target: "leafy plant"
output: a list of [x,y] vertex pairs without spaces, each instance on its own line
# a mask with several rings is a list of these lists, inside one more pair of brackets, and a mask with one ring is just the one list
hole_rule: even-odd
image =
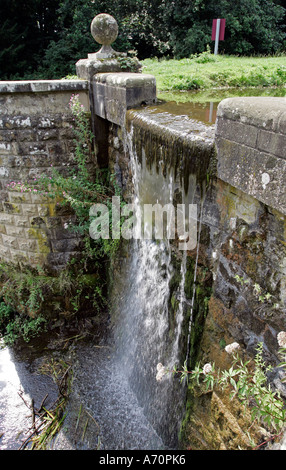
[[46,320],[41,314],[36,318],[24,317],[20,315],[9,305],[7,305],[4,301],[0,301],[0,334],[3,339],[5,345],[10,345],[14,344],[17,340],[21,339],[28,343],[33,337],[38,335],[39,333],[44,331],[46,324]]
[[120,65],[121,69],[125,71],[134,72],[138,71],[139,66],[139,62],[137,57],[136,55],[136,51],[128,51],[129,55],[123,56],[124,55],[120,56],[117,57],[117,61]]
[[282,429],[286,422],[286,414],[285,403],[279,391],[274,389],[268,382],[267,377],[267,373],[273,369],[272,366],[266,364],[263,358],[263,344],[259,343],[257,347],[257,353],[253,362],[249,361],[243,362],[238,353],[233,353],[233,363],[229,369],[223,371],[215,369],[214,363],[210,370],[201,369],[199,366],[194,370],[192,378],[199,383],[203,374],[202,382],[206,390],[213,390],[216,386],[222,390],[229,390],[231,400],[236,396],[246,407],[250,406],[253,420],[256,418],[263,422],[268,427],[276,432]]
[[[179,375],[182,383],[184,380],[191,381],[193,386],[198,386],[203,393],[212,391],[216,389],[223,391],[228,391],[230,399],[237,397],[243,405],[251,410],[252,420],[256,419],[261,422],[271,431],[280,435],[286,424],[286,412],[285,401],[278,390],[273,387],[268,381],[267,374],[274,369],[271,365],[267,365],[263,358],[263,343],[259,343],[256,350],[257,352],[253,360],[243,361],[238,352],[240,348],[239,344],[235,342],[225,347],[226,352],[232,355],[233,359],[230,369],[221,370],[216,367],[215,363],[207,363],[203,367],[198,363],[193,370],[189,371],[186,364],[179,371],[176,367],[171,370],[166,369],[162,364],[158,364],[157,369],[157,380],[161,381],[166,373],[171,373]],[[280,332],[277,337],[280,348],[278,353],[282,360],[278,366],[286,370],[286,332]],[[275,433],[273,438],[278,437]],[[286,375],[283,381],[286,381]]]
[[75,223],[71,224],[69,228],[74,232],[79,234],[82,238],[82,242],[83,250],[80,257],[85,260],[84,264],[86,265],[90,259],[93,262],[102,257],[113,253],[117,248],[119,243],[118,239],[102,239],[94,240],[89,236],[90,218],[90,207],[96,203],[104,203],[112,214],[112,196],[120,193],[114,179],[107,170],[101,170],[95,167],[96,158],[94,148],[94,137],[91,130],[90,113],[87,113],[79,100],[79,96],[72,94],[70,101],[70,108],[74,117],[75,149],[75,167],[71,169],[68,175],[63,175],[54,169],[51,176],[42,175],[35,184],[41,190],[45,193],[49,192],[50,196],[60,201],[59,204],[71,208],[75,215]]
[[199,53],[190,55],[190,59],[194,59],[195,62],[205,64],[203,63],[215,62],[218,60],[216,56],[215,55],[211,53],[211,50],[209,45],[207,45],[206,51]]

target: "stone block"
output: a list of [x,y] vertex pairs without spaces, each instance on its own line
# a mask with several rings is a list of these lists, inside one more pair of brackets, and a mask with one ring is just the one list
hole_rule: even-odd
[[18,241],[16,237],[10,236],[3,234],[2,235],[2,242],[4,246],[11,248],[17,249],[18,247]]
[[5,261],[10,260],[11,256],[11,253],[10,248],[7,247],[2,244],[0,244],[0,259],[4,260]]
[[46,143],[44,142],[33,142],[35,143],[27,142],[18,142],[18,152],[14,152],[20,155],[31,155],[45,154],[46,152]]
[[284,189],[286,184],[286,161],[277,157],[225,139],[219,138],[216,141],[218,153],[218,177],[239,189],[285,214],[286,212],[286,194]]
[[5,201],[3,204],[4,211],[7,213],[12,214],[22,214],[22,209],[21,204],[17,204]]
[[8,142],[2,142],[4,141],[0,142],[0,155],[5,154],[11,154],[12,150],[12,144]]
[[71,239],[75,238],[75,234],[71,229],[67,228],[63,228],[59,226],[55,227],[50,229],[50,238],[53,240],[58,240]]
[[[37,134],[38,138],[40,141],[57,140],[59,136],[59,130],[57,129],[53,129],[38,129]],[[34,139],[30,139],[31,142]]]
[[22,238],[18,238],[18,243],[19,249],[23,251],[36,252],[38,251],[38,244],[36,239],[30,239]]
[[[33,228],[40,229],[42,230],[46,228],[46,218],[41,217],[37,215],[33,216],[30,216],[29,219],[30,226]],[[37,207],[36,205],[35,207]]]
[[61,221],[61,217],[51,216],[53,217],[47,217],[46,221],[46,225],[48,229],[52,229],[56,227],[61,227],[62,223]]
[[11,261],[15,263],[27,263],[28,259],[28,254],[27,252],[13,249],[10,250],[11,256]]
[[54,156],[60,157],[61,161],[64,161],[65,163],[65,158],[63,158],[63,156],[65,157],[66,151],[65,142],[58,141],[54,141],[52,142],[48,142],[47,145],[47,149],[49,156],[54,157],[56,157]]
[[265,131],[263,130],[259,130],[258,137],[257,148],[261,150],[266,152],[270,152],[275,155],[281,158],[286,159],[286,135],[274,132]]
[[7,167],[3,166],[0,166],[0,178],[4,178],[2,177],[6,178],[9,177],[9,169],[8,171]]
[[23,173],[22,173],[24,168],[30,168],[32,165],[33,160],[31,156],[29,155],[23,155],[19,156],[16,154],[10,156],[8,162],[7,161],[7,166],[14,170],[8,172],[10,173],[10,177],[12,180],[21,181],[25,181]]
[[217,169],[218,177],[229,184],[286,215],[286,195],[285,191],[286,183],[286,102],[285,98],[233,98],[224,100],[219,105],[217,114],[216,133],[215,141],[218,162]]
[[46,259],[48,264],[54,268],[55,269],[60,269],[66,265],[72,258],[76,258],[80,255],[79,254],[78,252],[59,252],[55,253],[50,253],[48,254]]
[[48,203],[52,201],[51,197],[45,194],[43,194],[40,192],[34,191],[30,193],[31,201],[31,203],[36,204]]
[[22,209],[22,213],[23,215],[32,216],[38,216],[38,208],[36,204],[26,203],[25,204],[21,204]]
[[53,252],[65,252],[63,253],[77,251],[80,245],[80,239],[78,238],[65,238],[67,239],[57,240],[52,240],[52,244]]
[[25,228],[25,237],[27,238],[34,239],[32,238],[39,239],[46,241],[48,240],[47,234],[41,229],[37,227],[28,227],[30,228]]
[[18,227],[11,225],[7,225],[6,228],[6,234],[10,236],[17,237],[15,238],[21,237],[25,237],[25,232],[23,227]]
[[232,140],[235,135],[235,141],[253,148],[257,147],[256,146],[258,135],[258,129],[254,126],[245,124],[241,122],[233,121],[231,127],[228,121],[219,117],[217,118],[216,125],[216,134],[221,135],[226,139]]
[[4,212],[0,212],[0,223],[3,224],[9,224],[13,225],[14,223],[14,216],[8,213]]
[[[1,129],[1,126],[0,129],[0,142],[2,143],[6,142],[7,143],[11,142],[16,139],[16,135],[17,135],[15,131],[11,130]],[[3,120],[2,121],[3,123]]]
[[46,260],[46,255],[41,253],[28,252],[26,255],[28,257],[28,261],[30,266],[35,266],[44,265],[44,264]]
[[127,109],[135,108],[143,104],[152,104],[156,102],[156,81],[153,75],[133,73],[120,72],[118,73],[100,73],[95,76],[93,80],[94,108],[95,114],[109,121],[119,125],[124,125],[126,112]]
[[50,212],[49,205],[40,204],[42,205],[38,205],[38,215],[41,217],[46,217],[50,215]]
[[[29,226],[29,218],[26,216],[19,216],[15,215],[14,217],[14,221],[15,227],[24,227],[24,228]],[[1,218],[1,213],[0,216]]]
[[30,203],[31,201],[31,197],[29,192],[28,192],[9,191],[8,192],[9,201],[12,203]]

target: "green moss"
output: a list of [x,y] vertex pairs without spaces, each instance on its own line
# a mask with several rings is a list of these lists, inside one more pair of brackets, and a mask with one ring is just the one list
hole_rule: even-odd
[[[141,116],[140,112],[130,112],[128,115],[133,124],[133,139],[139,162],[141,163],[143,151],[146,158],[146,163],[149,168],[155,166],[156,170],[161,172],[164,176],[173,170],[175,179],[178,177],[184,187],[185,192],[188,193],[189,179],[189,175],[195,175],[197,183],[202,190],[216,174],[216,152],[214,146],[206,143],[202,141],[186,139],[183,134],[179,134],[161,125],[156,119],[156,112],[152,113],[152,119],[146,119]],[[160,115],[160,107],[158,107],[158,112]]]
[[8,202],[4,202],[3,204],[5,211],[11,214],[19,214],[20,212],[19,206],[16,204],[15,204]]
[[33,238],[37,239],[38,244],[39,252],[43,254],[47,254],[50,253],[50,249],[48,240],[46,235],[41,229],[29,228],[28,233],[31,238]]

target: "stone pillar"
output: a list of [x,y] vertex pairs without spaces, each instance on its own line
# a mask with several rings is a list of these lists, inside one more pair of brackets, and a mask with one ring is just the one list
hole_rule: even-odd
[[118,53],[110,45],[116,40],[118,32],[118,26],[116,20],[111,16],[107,14],[99,14],[93,20],[91,24],[91,33],[94,38],[102,47],[98,52],[88,54],[88,58],[79,60],[76,65],[76,69],[78,77],[89,81],[89,88],[93,130],[95,136],[98,149],[98,163],[100,168],[108,166],[108,131],[110,122],[123,126],[125,123],[126,110],[132,108],[147,104],[152,104],[156,102],[156,84],[155,77],[141,73],[141,66],[137,58],[128,58],[126,53]]

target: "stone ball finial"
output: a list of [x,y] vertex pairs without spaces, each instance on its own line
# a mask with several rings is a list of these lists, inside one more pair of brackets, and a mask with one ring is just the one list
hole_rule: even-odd
[[96,42],[105,46],[110,46],[116,39],[118,35],[118,25],[116,20],[112,16],[108,14],[103,13],[96,16],[93,20],[91,24],[91,33]]

